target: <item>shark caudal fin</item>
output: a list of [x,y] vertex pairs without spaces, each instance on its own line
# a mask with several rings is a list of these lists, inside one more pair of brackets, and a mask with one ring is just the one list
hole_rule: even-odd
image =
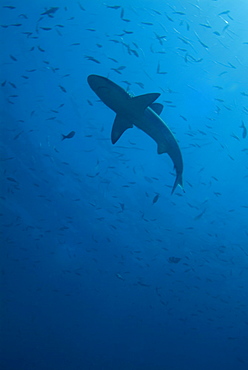
[[183,188],[183,184],[182,175],[181,173],[179,174],[177,174],[176,177],[171,193],[172,194],[173,194],[177,186],[179,185],[183,190],[185,192]]

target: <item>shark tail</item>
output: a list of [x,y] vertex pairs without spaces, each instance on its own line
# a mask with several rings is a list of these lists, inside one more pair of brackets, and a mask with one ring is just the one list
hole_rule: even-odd
[[175,190],[178,185],[184,190],[183,188],[183,184],[182,175],[181,173],[178,173],[175,180],[171,193],[172,194],[173,194]]

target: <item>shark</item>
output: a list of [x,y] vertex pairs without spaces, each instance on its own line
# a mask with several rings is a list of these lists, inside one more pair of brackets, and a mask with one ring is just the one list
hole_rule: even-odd
[[151,93],[135,96],[131,95],[120,86],[109,79],[105,77],[93,74],[92,74],[87,77],[87,81],[90,87],[105,105],[115,112],[116,116],[112,127],[111,138],[112,143],[115,144],[126,130],[135,126],[151,137],[157,144],[157,150],[158,154],[167,153],[173,162],[176,173],[175,181],[171,193],[172,195],[178,185],[183,189],[183,161],[181,151],[177,141],[172,132],[160,116],[163,109],[163,105],[159,103],[155,102],[159,97],[161,93]]

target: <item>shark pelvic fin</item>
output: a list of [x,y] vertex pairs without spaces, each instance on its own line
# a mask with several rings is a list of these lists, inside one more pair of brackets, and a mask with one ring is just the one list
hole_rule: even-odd
[[128,128],[132,128],[134,126],[130,122],[123,117],[119,115],[116,115],[115,121],[114,121],[111,134],[111,140],[114,145],[117,142],[121,136]]
[[158,154],[167,153],[167,151],[168,151],[165,143],[159,143],[157,148],[157,152]]
[[152,103],[150,106],[150,107],[155,113],[159,115],[161,114],[163,109],[163,105],[159,103]]

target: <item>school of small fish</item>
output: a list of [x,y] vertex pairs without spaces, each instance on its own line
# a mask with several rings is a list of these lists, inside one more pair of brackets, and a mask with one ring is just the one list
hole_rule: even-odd
[[[242,297],[247,288],[242,277],[247,277],[248,245],[248,164],[247,159],[248,91],[247,76],[241,81],[240,70],[247,72],[248,37],[237,35],[238,20],[232,10],[220,9],[218,2],[214,0],[211,15],[207,15],[203,4],[199,1],[176,3],[175,7],[164,4],[163,10],[152,1],[144,8],[114,4],[111,0],[93,5],[79,1],[65,6],[44,8],[39,1],[36,20],[32,19],[23,1],[16,7],[9,2],[1,6],[2,18],[0,26],[4,48],[9,51],[1,56],[0,88],[3,102],[1,124],[1,168],[2,240],[5,246],[18,245],[18,232],[31,240],[39,259],[30,254],[30,247],[20,244],[21,253],[30,263],[29,268],[33,271],[44,262],[43,249],[52,259],[58,252],[58,245],[75,265],[67,262],[61,267],[62,275],[84,280],[92,273],[87,264],[96,266],[95,272],[100,279],[110,275],[121,286],[128,286],[135,290],[146,289],[154,291],[154,300],[171,315],[175,315],[171,298],[180,296],[179,291],[190,292],[194,276],[193,291],[203,291],[210,299],[208,307],[203,301],[197,302],[189,315],[208,316],[210,325],[219,328],[219,318],[211,309],[217,301],[222,308],[222,315],[230,308],[226,287],[216,296],[214,286],[229,286],[232,276],[239,277],[241,283],[236,288],[238,299],[232,305],[233,313],[242,319],[248,329],[247,306],[242,306]],[[124,137],[113,148],[110,143],[111,115],[87,86],[86,79],[91,72],[112,78],[125,89],[138,95],[153,91],[161,92],[160,102],[165,106],[161,116],[166,118],[180,142],[185,164],[185,195],[175,191],[175,197],[170,197],[171,179],[163,167],[168,164],[154,154],[147,141],[149,155],[141,143],[144,138],[138,130]],[[101,264],[102,245],[112,257],[112,267]],[[26,264],[12,250],[10,256],[12,264]],[[70,298],[70,292],[53,286],[52,291]],[[94,13],[102,14],[103,23],[95,22]],[[186,328],[187,322],[183,313],[177,313]],[[114,24],[104,23],[104,16],[112,18]],[[84,250],[85,263],[78,260]],[[232,48],[234,42],[239,45],[240,51]],[[193,9],[197,17],[188,16]]]

